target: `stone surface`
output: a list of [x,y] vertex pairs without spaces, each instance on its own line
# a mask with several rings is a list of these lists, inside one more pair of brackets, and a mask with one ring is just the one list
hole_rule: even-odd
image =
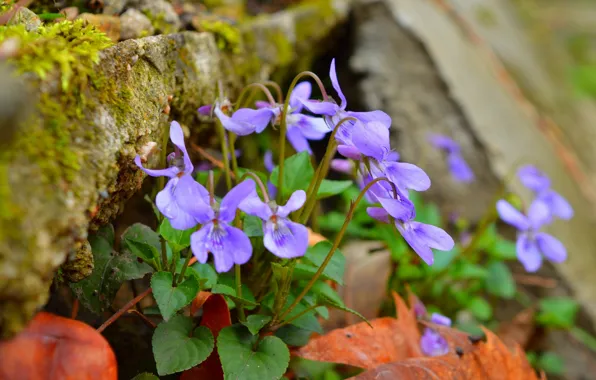
[[121,32],[121,22],[120,17],[100,14],[83,13],[78,16],[78,18],[82,19],[95,26],[100,30],[106,34],[112,41],[116,42],[120,40]]
[[37,29],[42,23],[40,18],[36,14],[30,10],[24,7],[20,7],[10,20],[9,19],[8,25],[24,24],[27,31],[33,31]]
[[161,33],[172,33],[178,31],[181,26],[181,22],[171,3],[164,0],[129,0],[128,5],[139,10],[148,16],[152,22],[156,30]]
[[139,11],[131,7],[120,16],[121,26],[120,39],[123,40],[149,36],[153,34],[155,30],[149,18]]
[[[248,82],[266,79],[274,72],[283,73],[289,65],[313,56],[330,29],[346,16],[346,7],[333,7],[330,2],[317,2],[261,18],[257,22],[228,27],[242,36],[234,49],[219,49],[216,40],[222,36],[206,33],[187,32],[127,40],[102,51],[98,65],[86,69],[78,67],[77,76],[61,85],[59,79],[64,77],[57,68],[42,79],[30,72],[24,75],[34,93],[30,101],[37,105],[37,117],[17,130],[8,148],[0,152],[0,336],[6,337],[15,334],[47,300],[49,287],[55,272],[78,242],[86,238],[88,228],[94,229],[112,219],[121,211],[126,200],[140,188],[144,175],[133,163],[133,157],[152,141],[162,141],[171,120],[164,111],[172,94],[171,113],[185,127],[196,125],[196,107],[213,102],[218,82],[223,83],[228,94],[233,95]],[[39,152],[39,137],[60,143],[48,145],[47,151]],[[255,41],[256,30],[263,41]],[[33,137],[35,146],[27,145]]]

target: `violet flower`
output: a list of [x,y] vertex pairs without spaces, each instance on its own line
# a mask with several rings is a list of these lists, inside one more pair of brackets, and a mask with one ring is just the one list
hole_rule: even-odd
[[532,165],[524,165],[517,170],[518,177],[525,187],[535,192],[536,196],[536,199],[544,203],[549,210],[551,216],[566,220],[572,218],[574,213],[573,209],[567,200],[557,192],[551,189],[551,182],[547,175]]
[[354,170],[355,166],[353,161],[348,159],[332,159],[330,163],[330,168],[338,172],[346,174],[352,174]]
[[243,231],[230,225],[234,218],[239,204],[250,194],[255,191],[255,184],[253,180],[247,179],[234,187],[224,196],[220,204],[213,200],[211,206],[200,210],[196,210],[193,214],[197,221],[202,224],[202,228],[191,235],[191,250],[200,263],[206,263],[208,258],[208,252],[213,253],[216,272],[228,272],[234,264],[243,264],[249,261],[252,254],[252,246],[249,239]]
[[[420,343],[421,349],[424,354],[431,357],[444,355],[449,352],[449,346],[447,341],[437,332],[431,328],[426,328],[421,338]],[[451,326],[451,321],[449,318],[437,313],[433,313],[430,321],[438,325]]]
[[526,216],[514,208],[511,204],[504,200],[499,200],[496,205],[497,211],[501,219],[507,223],[515,227],[518,231],[518,236],[516,245],[517,257],[524,267],[529,272],[534,272],[538,270],[542,264],[543,256],[555,263],[561,263],[566,259],[567,255],[566,249],[562,243],[554,237],[544,232],[540,232],[540,228],[550,220],[550,215],[549,210],[545,203],[535,200],[530,206]]
[[308,231],[306,227],[287,218],[290,213],[299,209],[303,206],[306,200],[306,193],[302,190],[298,190],[293,193],[288,200],[285,206],[279,206],[273,201],[266,203],[262,201],[255,191],[240,204],[240,209],[250,215],[257,216],[263,220],[264,244],[267,249],[278,257],[288,259],[303,256],[307,250],[308,244]]
[[450,172],[456,180],[464,183],[468,183],[473,181],[475,177],[473,172],[461,154],[461,149],[458,143],[452,139],[446,136],[437,134],[434,134],[429,137],[430,142],[437,148],[447,152],[447,161]]
[[173,228],[184,230],[196,226],[197,221],[192,214],[193,211],[199,211],[204,209],[204,200],[208,198],[208,193],[206,189],[192,178],[193,166],[184,143],[184,134],[178,122],[172,121],[170,125],[170,139],[177,149],[167,157],[170,165],[167,169],[148,169],[143,166],[139,154],[135,158],[135,164],[151,177],[165,176],[170,178],[163,190],[158,193],[156,197],[156,206],[160,211],[170,222]]
[[452,250],[455,244],[453,238],[441,228],[435,226],[414,221],[399,222],[397,219],[395,223],[398,230],[402,236],[411,247],[427,265],[433,265],[434,258],[432,249],[447,251]]

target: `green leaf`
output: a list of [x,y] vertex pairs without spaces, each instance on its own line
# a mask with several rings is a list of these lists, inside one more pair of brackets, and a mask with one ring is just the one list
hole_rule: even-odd
[[186,248],[190,246],[190,235],[196,230],[193,228],[185,230],[179,230],[172,227],[168,219],[164,218],[159,228],[159,232],[164,239],[169,243],[171,247],[174,252],[179,252]]
[[256,314],[248,316],[246,321],[241,323],[246,326],[253,335],[257,334],[264,326],[272,320],[271,316]]
[[218,275],[214,268],[209,264],[203,264],[197,262],[192,265],[187,269],[187,273],[192,270],[193,272],[197,274],[200,280],[206,280],[202,285],[202,289],[209,289],[213,287],[217,283],[218,279]]
[[431,203],[426,205],[419,210],[417,208],[416,216],[417,216],[416,220],[422,223],[438,226],[441,226],[442,222],[440,213],[439,209],[436,205]]
[[498,261],[491,263],[488,267],[488,274],[485,281],[486,289],[490,293],[505,299],[512,299],[515,295],[516,289],[516,285],[509,268],[502,262]]
[[413,280],[423,278],[425,274],[423,267],[405,263],[398,266],[397,275],[399,279],[404,280]]
[[488,275],[487,269],[483,267],[476,264],[473,264],[467,261],[460,260],[452,267],[451,274],[453,278],[457,280],[464,279],[485,279]]
[[321,281],[317,281],[311,288],[311,292],[317,296],[317,302],[320,304],[324,304],[324,302],[332,302],[337,305],[344,305],[343,301],[339,295],[330,285],[326,283]]
[[543,370],[547,373],[551,375],[562,375],[565,371],[565,366],[562,358],[553,352],[548,351],[541,354],[536,363],[537,367]]
[[158,374],[162,376],[186,370],[199,364],[205,360],[213,350],[214,346],[214,339],[210,330],[206,326],[201,326],[193,330],[193,323],[191,318],[180,315],[176,315],[168,321],[158,325],[154,333],[152,340],[153,351],[157,367]]
[[455,247],[449,251],[436,251],[434,257],[434,261],[433,265],[428,267],[428,270],[432,273],[437,273],[442,271],[448,267],[459,254],[460,250],[458,246]]
[[[337,249],[336,249],[331,259],[323,272],[325,276],[343,286],[343,279],[345,264],[345,258],[341,252]],[[319,268],[332,248],[332,244],[328,241],[323,241],[318,243],[314,247],[309,247],[303,259],[311,263],[316,267]]]
[[499,237],[488,251],[491,256],[497,259],[504,260],[516,260],[517,258],[516,244],[510,241]]
[[490,304],[484,299],[478,296],[472,298],[470,302],[465,306],[474,316],[480,320],[485,320],[483,321],[489,320],[492,316],[492,308]]
[[596,97],[596,64],[587,64],[583,64],[574,66],[571,70],[571,80],[573,84],[574,88],[578,94],[592,97]]
[[291,325],[285,325],[278,329],[274,334],[275,336],[280,338],[284,343],[290,346],[295,346],[297,347],[306,345],[309,341],[313,331],[306,330],[295,326],[290,324]]
[[259,237],[263,236],[263,230],[262,221],[259,217],[250,215],[245,215],[243,223],[243,230],[248,237]]
[[346,180],[331,180],[323,179],[317,192],[317,200],[327,198],[336,195],[340,194],[353,185],[352,181]]
[[280,338],[273,336],[267,336],[259,340],[259,336],[251,334],[246,327],[239,325],[235,325],[224,328],[220,332],[217,341],[217,346],[218,352],[222,365],[225,379],[261,380],[266,379],[278,379],[283,376],[288,366],[290,357],[288,348]]
[[478,241],[477,246],[478,250],[485,250],[490,251],[495,243],[499,238],[497,234],[496,225],[493,223],[486,228],[483,232]]
[[172,285],[173,277],[170,272],[157,272],[152,276],[151,283],[151,287],[153,291],[153,295],[158,305],[164,320],[168,321],[176,312],[189,304],[201,289],[196,278],[192,276],[187,277],[183,282],[174,287]]
[[[281,189],[283,197],[288,198],[295,190],[307,190],[309,184],[314,175],[314,170],[310,161],[310,155],[305,151],[296,154],[286,159],[284,164],[283,183],[283,189]],[[278,186],[279,168],[277,165],[271,173],[270,180],[275,186]]]
[[159,380],[159,378],[155,375],[151,373],[143,373],[136,375],[132,380]]
[[540,311],[536,318],[537,322],[548,327],[567,329],[573,326],[579,307],[578,303],[574,299],[563,297],[551,297],[542,299],[539,304],[540,308]]
[[95,235],[90,235],[89,240],[91,246],[94,259],[94,266],[93,271],[90,276],[76,283],[71,283],[70,286],[73,292],[82,304],[91,311],[97,314],[101,313],[109,308],[117,292],[124,281],[142,278],[144,275],[153,271],[151,267],[145,263],[140,262],[129,251],[117,252],[113,250],[113,239],[114,235],[112,225],[102,227]]
[[136,223],[129,227],[122,235],[123,246],[128,249],[131,253],[140,258],[157,270],[161,268],[161,245],[159,237],[156,232],[149,227],[140,223]]
[[229,286],[222,284],[217,284],[212,287],[211,292],[215,294],[220,294],[224,295],[228,297],[237,304],[242,304],[253,308],[259,305],[254,300],[254,296],[252,296],[252,300],[244,297],[245,290],[249,289],[243,287],[243,298],[238,297],[235,289]]

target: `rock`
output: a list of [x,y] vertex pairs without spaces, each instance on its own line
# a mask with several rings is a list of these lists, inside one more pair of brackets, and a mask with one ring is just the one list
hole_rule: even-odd
[[15,25],[20,24],[25,25],[26,31],[33,31],[37,29],[42,23],[40,18],[32,11],[24,7],[20,7],[9,21],[7,25]]
[[155,30],[149,18],[139,11],[133,8],[130,8],[120,16],[121,24],[121,32],[120,36],[121,40],[125,40],[133,38],[145,37],[153,34]]
[[64,14],[65,18],[70,21],[74,20],[79,14],[79,9],[76,7],[68,7],[61,10],[61,13]]
[[89,23],[96,26],[100,30],[104,32],[111,40],[115,42],[119,41],[121,33],[121,22],[119,17],[101,14],[97,14],[83,13],[78,18],[85,20]]
[[62,266],[63,274],[66,280],[74,283],[78,282],[91,275],[94,267],[94,259],[90,244],[86,239],[77,243],[73,249],[72,254]]
[[102,0],[103,6],[103,8],[102,13],[108,15],[119,15],[125,8],[127,6],[128,0]]
[[[24,77],[34,94],[29,101],[36,106],[37,115],[20,125],[8,146],[0,150],[0,337],[12,336],[23,328],[33,315],[48,299],[48,291],[56,270],[85,236],[88,229],[94,230],[119,215],[126,201],[141,187],[145,174],[133,164],[134,157],[151,141],[161,141],[172,119],[163,112],[172,94],[171,109],[180,123],[187,126],[197,125],[197,107],[214,101],[219,83],[225,84],[224,91],[234,97],[248,82],[266,80],[274,71],[282,73],[299,60],[314,56],[316,50],[326,48],[321,42],[338,22],[346,17],[345,7],[335,8],[342,0],[309,3],[295,9],[268,16],[236,26],[228,25],[242,36],[234,52],[217,48],[216,34],[187,32],[127,40],[101,51],[97,58],[89,53],[101,37],[91,28],[81,28],[79,20],[51,25],[64,29],[59,38],[84,37],[87,44],[84,49],[72,50],[68,78],[58,64],[50,60],[53,69],[40,79],[32,69]],[[20,54],[13,58],[15,65],[23,64]],[[41,39],[37,42],[56,44],[56,40]],[[257,43],[255,36],[258,30],[258,37],[268,37]]]
[[163,34],[167,34],[177,32],[181,26],[181,22],[172,4],[164,0],[130,0],[129,5],[143,12],[151,21],[157,32]]

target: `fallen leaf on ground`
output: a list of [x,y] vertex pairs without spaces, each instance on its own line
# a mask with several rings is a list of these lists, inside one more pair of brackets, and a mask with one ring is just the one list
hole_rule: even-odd
[[511,321],[503,322],[500,324],[497,330],[497,334],[504,344],[511,348],[517,345],[523,348],[527,347],[528,343],[536,329],[536,325],[534,321],[535,308],[528,308],[518,313]]
[[58,316],[45,312],[41,312],[36,315],[27,328],[14,338],[0,343],[0,379],[6,380],[19,379],[34,380],[38,379],[51,380],[73,379],[82,380],[108,380],[117,379],[117,364],[115,355],[106,339],[92,327],[79,321]]

